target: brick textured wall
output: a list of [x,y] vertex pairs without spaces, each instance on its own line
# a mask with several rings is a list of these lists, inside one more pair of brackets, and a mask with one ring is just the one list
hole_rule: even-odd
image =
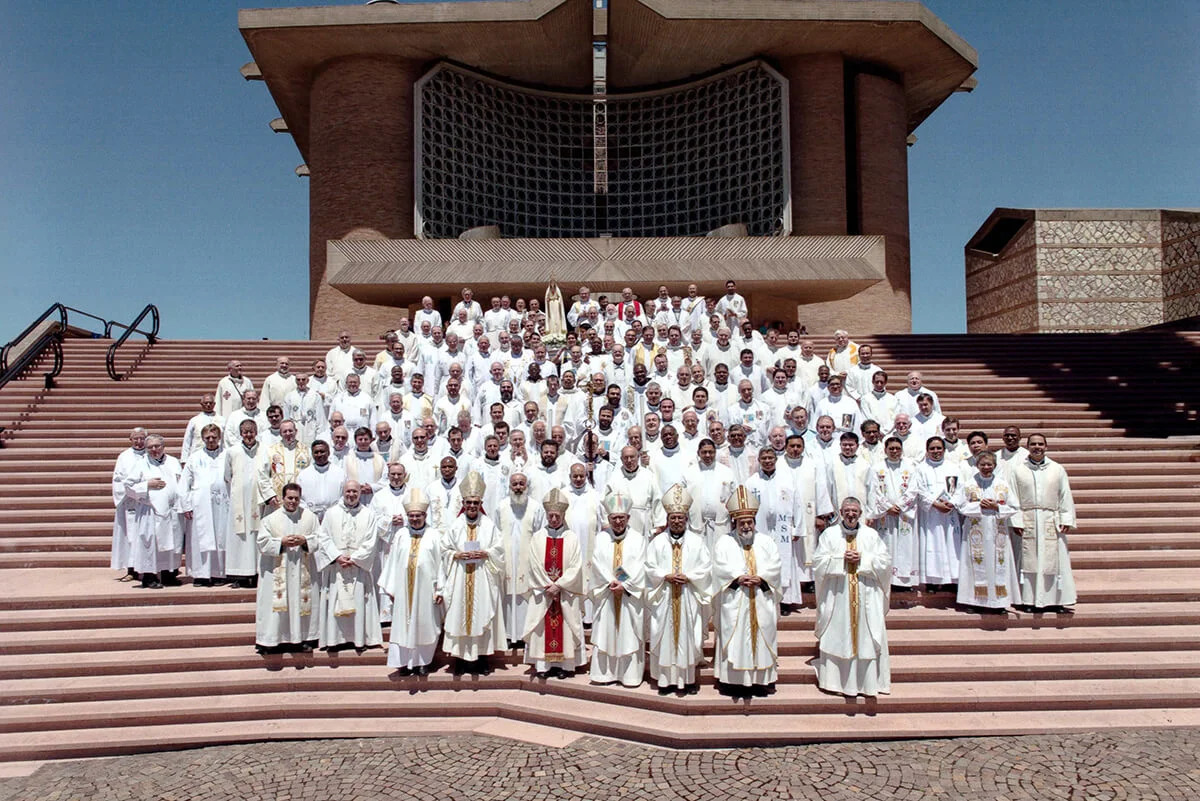
[[793,232],[798,235],[843,235],[847,233],[844,61],[840,54],[823,54],[781,62],[781,72],[789,81],[791,181]]
[[1164,323],[1190,317],[1200,315],[1200,213],[1163,211],[1162,218],[1163,254],[1163,313]]
[[966,257],[966,303],[968,332],[976,333],[1005,333],[1034,332],[1038,330],[1037,263],[1034,236],[1034,225],[1031,220],[1005,248],[1003,252],[995,257],[969,251]]
[[357,57],[326,63],[314,78],[311,93],[310,132],[310,337],[316,340],[332,340],[340,329],[349,329],[357,340],[372,339],[386,328],[394,328],[403,309],[360,303],[328,285],[326,273],[326,241],[333,239],[396,239],[413,237],[413,82],[420,76],[418,63],[372,57]]

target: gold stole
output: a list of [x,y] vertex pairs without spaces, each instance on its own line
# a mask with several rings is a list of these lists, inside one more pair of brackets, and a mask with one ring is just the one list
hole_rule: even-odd
[[[671,583],[671,611],[673,627],[673,639],[675,650],[678,650],[681,621],[681,609],[682,585]],[[682,570],[682,539],[671,542],[672,554],[672,574],[679,574]]]
[[[287,549],[281,546],[273,573],[273,588],[272,611],[278,613],[287,612],[289,608],[286,579],[287,571],[286,567]],[[300,611],[301,616],[311,616],[311,578],[306,554],[301,554],[299,565]]]
[[[623,548],[624,538],[621,539],[614,541],[613,558],[612,568],[614,572],[623,565]],[[615,625],[616,629],[619,635],[621,619],[623,595],[614,595]]]
[[[464,623],[466,636],[472,636],[473,616],[473,609],[475,597],[475,563],[469,563],[465,566],[465,600]],[[468,523],[468,541],[475,541],[475,535],[477,524]]]
[[[846,564],[846,569],[848,581],[850,609],[850,623],[852,642],[853,654],[856,659],[858,655],[859,625],[859,610],[860,606],[859,595],[859,583],[857,574],[858,564]],[[856,543],[857,531],[848,535],[846,541],[848,550],[856,550]]]
[[408,557],[407,570],[407,608],[408,616],[411,620],[415,581],[420,548],[424,536],[412,536],[410,532],[410,552]]
[[[756,607],[758,588],[749,586],[749,619],[751,638],[752,654],[755,666],[757,666],[757,648],[759,637],[759,623],[757,619],[757,611]],[[756,558],[751,544],[743,545],[743,550],[747,575],[757,576]],[[744,489],[739,486],[739,493]]]

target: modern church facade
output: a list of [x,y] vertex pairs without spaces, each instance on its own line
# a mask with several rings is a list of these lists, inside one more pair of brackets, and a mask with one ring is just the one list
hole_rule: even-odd
[[976,51],[921,5],[883,0],[719,0],[514,0],[479,2],[243,10],[238,21],[253,58],[242,75],[265,82],[281,114],[270,127],[293,136],[310,183],[310,336],[329,340],[341,329],[373,339],[425,295],[447,299],[469,284],[480,298],[503,293],[539,295],[551,278],[570,290],[585,283],[597,294],[628,288],[651,298],[659,284],[697,283],[700,294],[716,295],[734,278],[758,321],[802,322],[813,330],[831,330],[852,319],[861,333],[906,332],[911,329],[907,151],[914,129],[953,93],[973,89]]

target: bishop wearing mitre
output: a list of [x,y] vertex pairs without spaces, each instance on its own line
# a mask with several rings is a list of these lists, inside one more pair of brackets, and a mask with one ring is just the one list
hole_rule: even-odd
[[483,512],[483,502],[486,486],[478,472],[470,471],[461,486],[463,509],[450,525],[441,540],[445,577],[443,588],[446,612],[443,643],[444,650],[457,660],[454,671],[458,675],[469,669],[475,673],[490,672],[488,656],[506,647],[506,632],[501,607],[505,561],[505,544],[498,528]]
[[430,500],[423,490],[414,487],[402,503],[408,524],[395,532],[379,581],[379,587],[393,600],[387,666],[397,669],[402,676],[428,674],[442,630],[444,614],[444,599],[442,591],[442,568],[441,531],[426,525]]
[[619,683],[627,687],[638,687],[642,682],[644,670],[644,625],[645,555],[647,544],[644,534],[629,528],[632,499],[620,493],[607,495],[603,503],[607,524],[596,536],[589,564],[589,593],[593,604],[594,616],[591,634],[592,652],[590,670],[590,681],[600,684]]
[[733,534],[718,538],[713,553],[714,616],[716,623],[715,663],[718,688],[723,694],[764,696],[773,692],[777,676],[777,633],[782,565],[779,550],[773,537],[755,530],[759,501],[745,486],[738,486],[725,504],[734,528]]
[[649,645],[650,675],[656,680],[660,695],[679,690],[691,694],[698,691],[697,666],[703,657],[705,609],[711,598],[712,559],[702,535],[688,527],[691,496],[682,485],[675,484],[661,498],[667,521],[667,530],[650,540],[645,563],[647,586],[647,607],[651,617]]
[[527,555],[528,563],[527,570],[529,597],[522,640],[526,642],[525,663],[532,664],[540,677],[568,678],[585,660],[583,629],[584,567],[581,544],[578,536],[566,527],[565,516],[570,503],[568,496],[560,489],[554,488],[544,495],[545,526],[532,535]]

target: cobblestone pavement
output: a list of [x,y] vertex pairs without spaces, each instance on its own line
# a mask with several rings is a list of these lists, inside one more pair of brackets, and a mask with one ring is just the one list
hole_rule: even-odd
[[767,749],[671,751],[586,736],[561,750],[484,736],[459,736],[263,743],[44,765],[32,776],[0,780],[0,799],[63,800],[90,799],[238,799],[271,801],[413,799],[641,799],[655,800],[746,799],[968,799],[972,801],[1171,799],[1200,798],[1200,730],[1176,729],[1059,735],[816,745]]

